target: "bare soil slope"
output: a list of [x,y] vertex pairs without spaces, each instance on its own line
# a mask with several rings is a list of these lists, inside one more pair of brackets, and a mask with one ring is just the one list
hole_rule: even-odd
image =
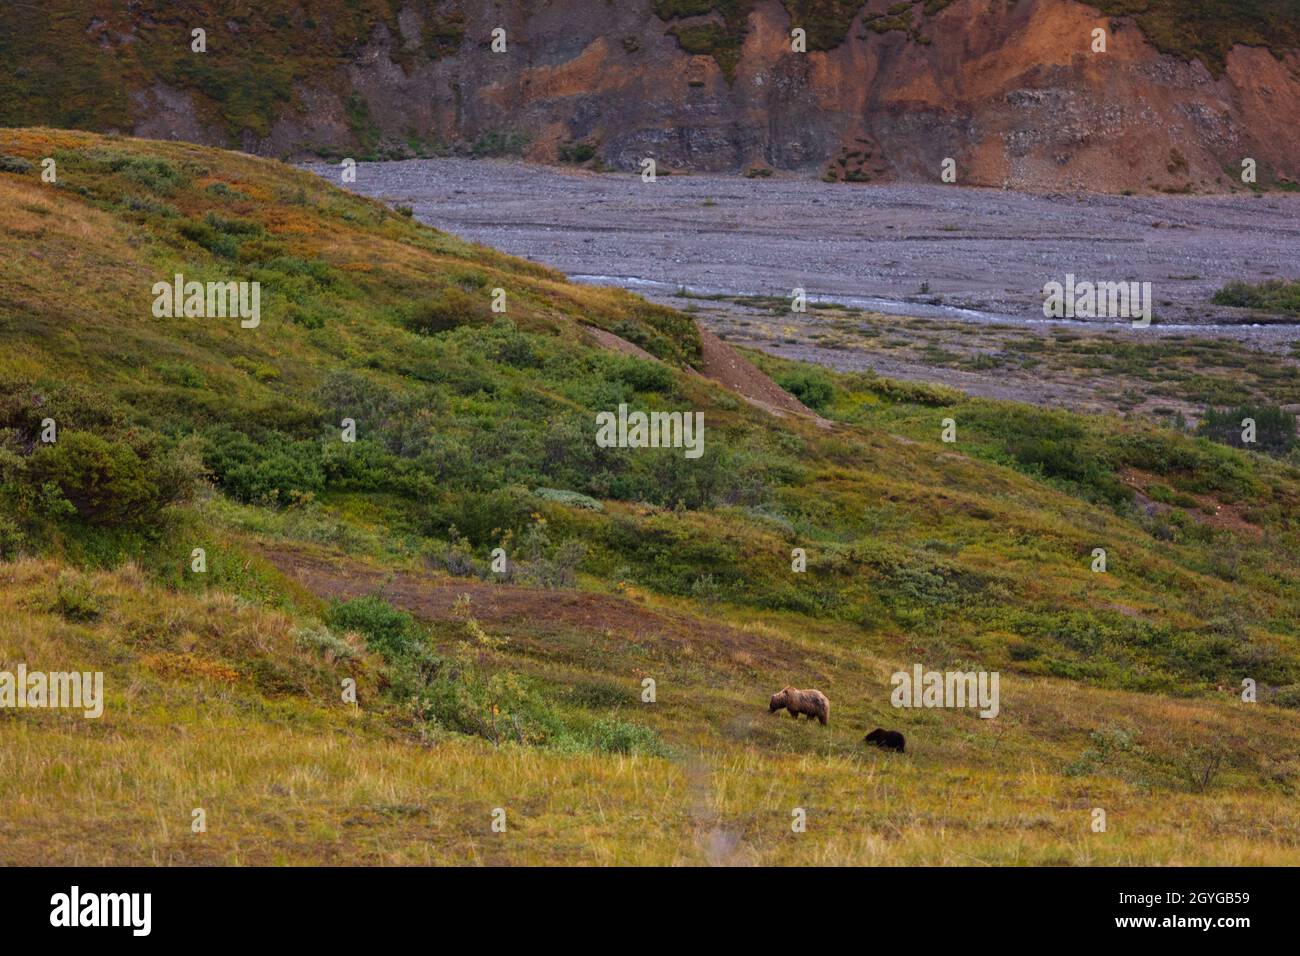
[[[1165,4],[1078,3],[1073,0],[955,0],[947,2],[745,0],[741,2],[497,3],[270,0],[238,15],[204,0],[183,5],[52,0],[43,14],[0,9],[0,123],[129,131],[144,137],[185,139],[280,156],[321,152],[375,158],[460,152],[634,168],[648,155],[665,167],[732,172],[774,168],[855,181],[937,181],[944,159],[956,160],[959,183],[1016,187],[1204,191],[1239,189],[1242,159],[1257,160],[1261,185],[1300,180],[1300,63],[1283,0],[1262,0],[1248,12],[1203,4],[1183,27]],[[798,23],[810,29],[807,53],[791,51],[791,29]],[[207,52],[190,51],[194,27],[207,29]],[[494,53],[490,38],[505,29],[506,49]],[[1106,52],[1093,52],[1095,30],[1105,31]]]

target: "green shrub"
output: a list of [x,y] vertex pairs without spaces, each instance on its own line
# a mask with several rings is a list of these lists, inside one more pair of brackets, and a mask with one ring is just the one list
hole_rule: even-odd
[[554,708],[530,681],[508,670],[486,673],[470,662],[471,651],[465,651],[453,660],[427,653],[418,656],[414,666],[404,670],[397,691],[410,702],[417,718],[434,723],[451,730],[484,738],[495,744],[510,742],[526,745],[545,745],[566,738],[566,727]]
[[605,680],[579,681],[569,687],[566,694],[568,700],[580,706],[590,708],[615,708],[624,706],[635,701],[636,697],[632,691],[626,688]]
[[680,367],[698,365],[701,352],[699,332],[693,318],[685,313],[651,303],[629,299],[630,315],[615,322],[610,329],[616,335],[638,346],[668,364]]
[[528,142],[528,137],[521,133],[510,131],[490,131],[479,137],[471,147],[471,153],[475,158],[513,156],[522,155],[524,149]]
[[98,169],[119,174],[125,179],[154,193],[167,195],[189,182],[189,176],[179,167],[170,161],[160,158],[104,149],[99,149],[85,154],[85,160]]
[[485,297],[472,295],[456,287],[446,287],[427,299],[417,302],[409,307],[402,320],[407,329],[421,334],[430,335],[448,331],[463,325],[478,324],[490,321],[490,314]]
[[582,164],[592,159],[596,153],[596,148],[594,144],[583,142],[569,142],[560,145],[558,153],[561,162],[575,164]]
[[520,546],[528,557],[517,565],[519,579],[536,586],[547,588],[569,588],[575,586],[577,569],[587,555],[587,546],[577,538],[571,538],[553,547],[539,524],[535,524],[525,533]]
[[61,430],[81,430],[102,432],[120,429],[124,423],[120,407],[83,387],[62,382],[11,381],[0,382],[0,428],[16,429],[25,445],[37,442],[46,417],[56,420]]
[[366,639],[367,645],[391,662],[410,653],[419,638],[419,631],[412,616],[378,597],[368,596],[333,604],[327,615],[327,622],[332,629],[360,633]]
[[540,506],[538,500],[523,487],[509,486],[477,494],[459,496],[435,508],[432,515],[434,532],[449,537],[454,528],[475,546],[495,545],[506,532],[521,534],[532,522],[532,516]]
[[[1207,409],[1199,427],[1199,433],[1218,443],[1240,448],[1258,450],[1281,457],[1297,445],[1297,417],[1277,407],[1245,405],[1232,409]],[[1243,443],[1243,428],[1242,423],[1244,419],[1254,419],[1256,428],[1255,444]]]
[[265,234],[264,228],[258,223],[248,220],[220,216],[214,213],[208,213],[203,220],[206,225],[217,232],[231,236],[245,237],[250,236],[260,236]]
[[240,191],[233,189],[227,184],[223,182],[213,182],[208,185],[205,191],[212,195],[229,200],[247,200],[249,197]]
[[296,284],[297,289],[314,292],[318,290],[335,288],[340,285],[339,273],[327,262],[317,259],[307,260],[292,256],[275,256],[261,265],[261,269],[275,273],[270,279],[283,286],[285,278],[307,280]]
[[299,644],[326,654],[335,661],[354,661],[358,656],[354,647],[327,627],[317,627],[303,626],[294,631],[294,638]]
[[0,172],[23,174],[29,173],[34,168],[32,163],[24,158],[5,155],[0,155]]
[[630,754],[639,753],[658,755],[662,753],[663,749],[655,733],[652,729],[612,716],[604,716],[595,721],[590,730],[590,737],[596,749],[603,753],[620,754]]
[[1253,309],[1290,316],[1300,315],[1300,282],[1279,280],[1271,280],[1254,285],[1241,281],[1231,281],[1213,296],[1214,304]]
[[1167,486],[1157,483],[1147,487],[1146,492],[1154,501],[1182,508],[1195,508],[1199,504],[1195,498],[1185,493],[1175,491]]
[[324,489],[325,475],[319,443],[294,440],[277,431],[260,433],[256,439],[222,424],[205,433],[204,462],[227,494],[247,502],[285,502],[309,492],[317,493]]
[[883,400],[892,403],[917,405],[925,407],[944,407],[953,405],[963,400],[964,396],[960,392],[943,386],[893,379],[873,379],[863,384],[865,389]]
[[25,534],[17,522],[7,515],[0,514],[0,561],[12,561],[21,554],[25,540]]
[[779,375],[775,380],[782,388],[796,397],[806,406],[820,412],[828,408],[835,396],[835,386],[829,378],[815,369],[802,369]]
[[235,258],[238,253],[238,242],[234,238],[215,229],[205,222],[186,220],[179,224],[178,229],[181,235],[215,255],[225,258]]
[[481,345],[492,361],[520,369],[531,369],[540,368],[542,364],[542,357],[536,342],[536,337],[522,332],[508,319],[499,316],[481,339]]
[[675,379],[671,369],[658,362],[650,361],[634,356],[617,355],[609,357],[608,364],[613,378],[626,384],[640,392],[668,393],[675,390]]
[[54,611],[68,620],[78,623],[90,623],[100,618],[104,609],[102,601],[83,577],[67,572],[60,574],[55,587]]
[[1126,465],[1164,476],[1177,475],[1185,490],[1199,493],[1216,492],[1234,499],[1250,497],[1258,493],[1258,483],[1244,457],[1237,451],[1215,444],[1204,438],[1192,440],[1184,436],[1168,432],[1143,431],[1119,435],[1110,443],[1117,465]]
[[533,492],[539,499],[556,503],[571,507],[593,511],[604,511],[604,506],[600,501],[591,497],[574,491],[548,488],[536,488]]
[[174,206],[148,197],[134,196],[127,196],[124,201],[128,210],[148,216],[155,216],[166,219],[170,219],[179,216],[179,212]]
[[1086,496],[1118,505],[1131,499],[1132,494],[1115,475],[1115,464],[1110,446],[1096,437],[1078,420],[1066,413],[1006,404],[980,406],[963,412],[960,419],[969,430],[993,438],[999,451],[1010,458],[1012,464],[1027,472],[1073,485]]
[[154,517],[162,507],[185,499],[192,491],[201,473],[196,459],[182,452],[170,456],[155,444],[140,441],[137,449],[123,440],[112,440],[86,432],[64,432],[56,443],[40,446],[32,455],[27,465],[28,481],[35,487],[53,486],[83,520],[91,524],[126,524],[143,522]]
[[201,372],[188,362],[180,362],[176,363],[168,363],[158,366],[159,377],[168,384],[186,388],[204,388],[207,382]]

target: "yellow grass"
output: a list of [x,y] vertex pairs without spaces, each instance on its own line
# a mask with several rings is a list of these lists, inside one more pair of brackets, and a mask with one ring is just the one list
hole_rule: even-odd
[[[1005,679],[1002,705],[1016,719],[991,721],[936,711],[899,719],[912,744],[906,757],[862,749],[857,739],[871,715],[851,697],[841,700],[829,729],[765,714],[761,688],[741,678],[726,690],[672,687],[644,715],[673,747],[670,757],[620,756],[501,746],[448,733],[423,741],[378,700],[365,658],[351,669],[362,677],[361,708],[350,708],[334,691],[342,673],[293,643],[291,618],[215,595],[189,596],[157,590],[131,567],[89,577],[105,608],[98,622],[74,624],[51,608],[57,581],[72,587],[82,576],[44,561],[0,565],[0,661],[33,669],[104,669],[108,702],[100,720],[52,711],[0,711],[0,862],[8,864],[760,864],[1300,864],[1300,807],[1282,784],[1259,778],[1259,766],[1230,769],[1202,793],[1153,772],[1147,762],[1082,776],[1066,775],[1092,728],[1127,727],[1149,756],[1172,758],[1211,734],[1240,751],[1296,755],[1300,721],[1290,712],[1227,701],[1185,701],[1091,689],[1058,681]],[[286,662],[293,692],[273,692],[248,664],[269,656]],[[881,679],[892,664],[869,659],[862,679]],[[1107,813],[1106,833],[1091,831],[1094,807]],[[191,832],[194,809],[205,810],[207,832]],[[507,832],[492,832],[494,809],[505,809]],[[794,809],[806,811],[806,832],[791,832]],[[781,640],[781,628],[750,624],[750,631]],[[1292,755],[1277,769],[1281,781],[1295,772]],[[520,661],[519,666],[556,667],[554,661]]]

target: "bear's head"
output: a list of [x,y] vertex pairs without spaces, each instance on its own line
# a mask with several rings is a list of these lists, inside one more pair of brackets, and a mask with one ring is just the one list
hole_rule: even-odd
[[788,705],[790,697],[791,688],[787,686],[777,693],[771,696],[769,706],[769,713],[774,713]]
[[881,728],[876,728],[864,738],[865,742],[877,742],[885,739],[886,731]]

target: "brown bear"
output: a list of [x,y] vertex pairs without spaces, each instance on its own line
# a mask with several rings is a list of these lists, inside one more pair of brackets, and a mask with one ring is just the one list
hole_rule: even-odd
[[888,731],[878,727],[864,738],[864,743],[873,743],[882,749],[893,750],[901,753],[905,752],[905,739],[902,733],[894,731]]
[[806,714],[809,720],[816,718],[824,727],[828,722],[830,705],[825,695],[816,689],[800,690],[788,685],[770,697],[769,713],[775,713],[784,708],[797,720],[800,714]]

